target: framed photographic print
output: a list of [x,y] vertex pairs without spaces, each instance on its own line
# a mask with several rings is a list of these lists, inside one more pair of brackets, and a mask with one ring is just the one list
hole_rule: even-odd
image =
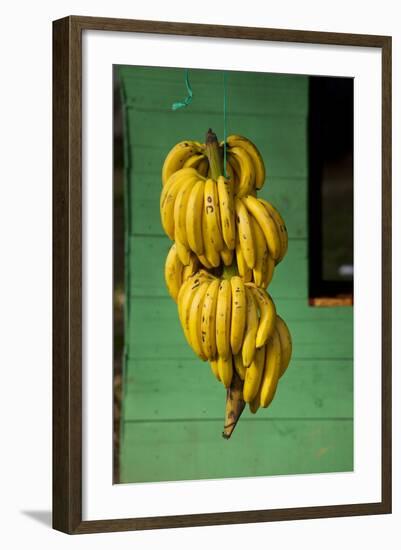
[[97,18],[72,16],[53,22],[53,290],[54,306],[53,329],[53,527],[69,534],[391,513],[391,37]]

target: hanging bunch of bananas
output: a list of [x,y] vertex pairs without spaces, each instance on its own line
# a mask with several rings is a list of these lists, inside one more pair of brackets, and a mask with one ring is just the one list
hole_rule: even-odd
[[218,380],[222,382],[226,388],[230,388],[234,370],[243,382],[243,400],[249,404],[253,413],[261,405],[266,408],[273,397],[279,378],[285,371],[288,365],[291,353],[291,338],[286,324],[276,313],[274,302],[266,291],[251,283],[246,283],[238,276],[233,276],[229,279],[214,277],[203,270],[187,278],[179,291],[177,299],[179,318],[188,343],[199,358],[210,363],[212,371]]
[[262,188],[266,176],[263,160],[256,146],[245,137],[234,135],[227,138],[225,176],[223,176],[223,143],[218,144],[215,134],[209,129],[205,145],[195,141],[181,141],[167,154],[162,171],[162,187],[160,206],[162,226],[173,243],[167,256],[165,267],[165,280],[170,294],[177,303],[179,317],[186,340],[198,357],[209,362],[215,376],[227,389],[225,437],[229,438],[246,403],[254,414],[260,406],[267,407],[273,399],[280,378],[287,368],[292,354],[291,337],[287,326],[278,314],[272,298],[266,290],[272,279],[276,266],[285,256],[288,246],[287,230],[280,214],[270,202],[257,198],[257,190]]
[[[247,155],[235,176],[219,176],[215,179],[202,175],[206,170],[210,173],[211,167],[205,155],[205,147],[198,143],[185,141],[177,144],[167,156],[163,169],[163,187],[160,200],[161,221],[166,234],[176,243],[178,256],[184,265],[188,264],[192,252],[197,256],[204,267],[208,269],[216,268],[223,264],[230,267],[235,252],[239,273],[247,282],[253,281],[259,286],[267,287],[272,279],[275,267],[283,258],[288,248],[288,237],[284,221],[279,213],[270,202],[254,197],[255,190],[262,187],[265,172],[263,162],[258,151],[253,157],[238,145],[240,138],[234,135],[236,145],[228,150],[227,156],[229,160],[232,151],[241,151]],[[257,152],[256,147],[248,140],[241,138],[242,142],[251,150]],[[243,195],[240,191],[245,187],[251,193]],[[200,173],[198,163],[206,164]],[[230,135],[228,143],[233,143]],[[231,165],[227,159],[227,167]]]

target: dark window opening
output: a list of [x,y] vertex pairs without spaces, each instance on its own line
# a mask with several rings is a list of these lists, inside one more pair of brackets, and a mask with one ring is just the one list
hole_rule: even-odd
[[310,77],[309,98],[308,148],[309,184],[308,189],[309,263],[309,297],[311,305],[351,305],[353,301],[353,82],[353,78],[323,77]]

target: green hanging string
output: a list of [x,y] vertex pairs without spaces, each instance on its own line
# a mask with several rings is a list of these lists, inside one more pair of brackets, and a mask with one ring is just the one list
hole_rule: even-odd
[[187,90],[187,97],[182,101],[174,102],[172,105],[172,110],[174,111],[187,106],[191,103],[193,98],[193,94],[189,79],[189,71],[187,68],[185,71],[185,82]]
[[224,141],[223,148],[224,159],[223,166],[223,174],[226,179],[227,176],[226,170],[227,158],[227,145],[226,141],[227,135],[227,108],[226,85],[226,73],[227,72],[223,71],[223,127],[224,125],[223,133],[223,137]]

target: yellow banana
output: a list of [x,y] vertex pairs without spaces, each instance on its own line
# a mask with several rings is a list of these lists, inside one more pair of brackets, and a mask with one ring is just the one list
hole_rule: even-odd
[[236,174],[231,164],[227,157],[226,172],[227,178],[231,186],[232,193],[234,194],[235,184],[238,183],[238,178],[237,180]]
[[182,168],[173,173],[168,179],[166,183],[163,187],[161,191],[160,200],[160,204],[162,205],[166,198],[166,197],[170,190],[170,188],[175,181],[180,180],[184,181],[186,179],[190,177],[194,177],[198,179],[205,179],[200,175],[195,168],[185,167],[187,168]]
[[167,255],[165,263],[165,280],[167,288],[172,298],[177,301],[178,294],[182,283],[182,277],[183,265],[178,257],[177,250],[175,242],[171,247]]
[[[261,387],[261,383],[255,397],[249,403],[249,407],[252,414],[255,414],[260,407],[260,399]],[[263,372],[262,375],[263,377]]]
[[268,201],[261,199],[258,200],[263,204],[270,214],[274,220],[276,224],[280,239],[281,245],[281,250],[280,255],[277,259],[277,264],[282,260],[286,253],[288,248],[288,234],[286,226],[284,221],[281,215],[275,207]]
[[223,249],[224,245],[221,229],[218,192],[216,182],[211,178],[206,180],[204,192],[204,212],[206,216],[206,225],[207,223],[209,237],[216,251],[218,252]]
[[253,277],[255,284],[259,287],[263,286],[264,273],[267,257],[269,253],[266,241],[262,231],[259,226],[254,217],[250,216],[249,218],[252,229],[252,233],[254,238],[255,250],[255,266],[253,270]]
[[189,345],[192,346],[191,342],[190,333],[190,324],[189,326],[190,316],[189,318],[191,304],[196,292],[200,286],[205,280],[204,276],[202,277],[191,277],[182,285],[178,295],[177,302],[179,318],[183,329],[184,335]]
[[177,144],[170,150],[165,159],[162,170],[162,184],[165,185],[170,176],[183,167],[187,159],[195,154],[202,153],[202,147],[198,142],[188,141],[183,141]]
[[256,337],[256,347],[260,348],[265,345],[268,340],[272,335],[275,329],[276,323],[276,309],[273,301],[270,295],[265,290],[249,285],[248,287],[251,291],[258,305],[260,316]]
[[252,270],[248,266],[244,259],[239,239],[238,233],[237,231],[236,248],[236,258],[239,275],[240,275],[244,282],[248,282],[252,281]]
[[183,168],[188,168],[186,167],[194,168],[198,171],[199,166],[202,160],[206,158],[204,154],[200,153],[197,153],[193,155],[187,158],[187,159],[184,163]]
[[[241,248],[243,256],[249,268],[252,269],[255,267],[255,249],[254,240],[250,223],[249,213],[242,200],[243,199],[235,198],[235,209],[237,220],[237,229]],[[262,204],[260,208],[264,209]]]
[[221,357],[223,356],[218,355],[218,367],[219,377],[222,382],[227,389],[230,385],[232,380],[233,372],[232,358],[231,354],[226,358]]
[[192,348],[196,354],[205,362],[207,358],[203,351],[201,337],[200,333],[201,329],[201,320],[203,303],[206,292],[210,284],[210,281],[204,281],[197,290],[192,300],[189,311],[189,335]]
[[292,339],[288,327],[284,321],[281,317],[277,315],[276,324],[276,328],[279,336],[281,347],[281,356],[280,377],[284,374],[289,364],[291,358],[292,352]]
[[239,147],[233,147],[229,149],[229,156],[232,164],[239,177],[239,181],[236,194],[239,197],[247,195],[254,190],[255,176],[252,160],[248,153],[243,149]]
[[267,253],[264,258],[262,269],[262,283],[260,286],[264,287],[262,288],[267,288],[271,282],[272,279],[274,274],[275,262],[271,256],[269,250],[267,250]]
[[240,178],[240,176],[241,168],[237,158],[234,156],[228,151],[227,156],[227,163],[228,171],[230,174],[230,170],[233,174],[233,179],[236,184],[233,189],[234,195],[237,195]]
[[242,353],[243,363],[245,367],[248,367],[253,361],[256,349],[256,337],[258,326],[258,319],[256,303],[251,292],[248,287],[245,287],[247,309],[246,314],[246,323],[242,347]]
[[176,250],[179,258],[181,262],[184,266],[190,265],[191,253],[188,247],[176,239],[175,243],[176,245]]
[[190,193],[187,205],[186,218],[186,232],[189,248],[195,252],[195,254],[199,256],[203,255],[204,249],[201,222],[200,224],[199,213],[202,212],[204,201],[204,188],[205,184],[203,180],[198,180],[193,187]]
[[232,190],[234,197],[237,195],[239,187],[240,175],[239,177],[240,167],[236,159],[229,154],[227,157],[227,174],[230,178],[229,180],[232,185]]
[[206,217],[205,209],[203,209],[201,214],[202,234],[204,248],[204,252],[203,256],[206,259],[207,263],[204,262],[202,256],[200,258],[201,262],[210,269],[210,267],[218,267],[220,264],[220,256],[216,249],[209,233]]
[[226,179],[222,176],[220,176],[217,181],[218,196],[219,202],[222,233],[225,244],[229,250],[234,250],[236,239],[235,216],[234,197],[233,199],[232,185],[229,180]]
[[169,192],[171,187],[175,181],[186,178],[192,176],[196,176],[197,172],[195,168],[183,168],[173,173],[169,178],[166,183],[163,187],[161,191],[160,200],[160,206],[162,206]]
[[193,179],[187,179],[182,185],[180,190],[177,195],[174,206],[174,236],[175,240],[181,242],[185,247],[189,249],[186,228],[186,216],[188,209],[188,203],[191,192],[195,183]]
[[243,390],[243,397],[245,402],[250,403],[255,397],[259,389],[262,377],[264,367],[265,359],[265,346],[257,349],[253,360],[249,367],[246,369]]
[[218,364],[218,359],[213,359],[209,361],[211,369],[214,375],[218,381],[221,381],[219,373]]
[[212,359],[216,357],[216,310],[219,287],[219,279],[215,279],[210,284],[205,295],[202,308],[200,331],[203,353],[208,359]]
[[250,195],[243,197],[242,201],[251,215],[253,215],[260,227],[265,237],[271,255],[276,262],[281,254],[281,243],[280,238],[276,224],[274,220],[262,203],[256,198]]
[[177,306],[179,318],[182,325],[183,325],[182,314],[183,316],[182,309],[183,299],[185,295],[187,289],[188,289],[192,282],[191,280],[187,279],[187,280],[183,282],[179,290],[177,297]]
[[234,252],[233,250],[229,250],[229,249],[225,247],[220,252],[221,259],[222,259],[225,266],[231,266],[233,262]]
[[199,176],[195,170],[191,168],[186,168],[175,173],[171,176],[162,191],[160,199],[160,210],[162,226],[164,230],[171,240],[174,240],[174,207],[177,196],[184,182],[191,180],[193,181],[194,178],[199,179]]
[[239,353],[233,356],[234,362],[234,367],[241,380],[245,380],[245,374],[247,369],[244,367],[242,359],[242,355],[243,354]]
[[217,183],[213,180],[214,184],[215,194],[217,201],[217,207],[216,211],[217,225],[219,229],[219,234],[221,241],[221,249],[218,251],[221,252],[225,247],[225,243],[223,237],[221,220],[220,209],[218,192]]
[[266,408],[271,402],[275,394],[280,374],[281,360],[281,349],[279,337],[277,331],[275,331],[272,337],[268,342],[266,346],[266,356],[261,385],[260,402],[262,407]]
[[244,284],[241,278],[237,276],[235,276],[230,279],[232,295],[232,309],[230,339],[232,354],[238,354],[242,345],[246,321],[246,297]]
[[230,281],[226,279],[222,279],[219,286],[218,293],[216,313],[216,345],[218,354],[224,359],[227,359],[231,354],[230,339],[231,317],[231,312],[232,298]]
[[265,168],[262,156],[257,148],[255,144],[245,137],[238,135],[230,135],[227,139],[228,146],[232,148],[237,146],[244,149],[248,154],[251,157],[255,173],[255,183],[256,189],[261,189],[264,183],[266,174]]

